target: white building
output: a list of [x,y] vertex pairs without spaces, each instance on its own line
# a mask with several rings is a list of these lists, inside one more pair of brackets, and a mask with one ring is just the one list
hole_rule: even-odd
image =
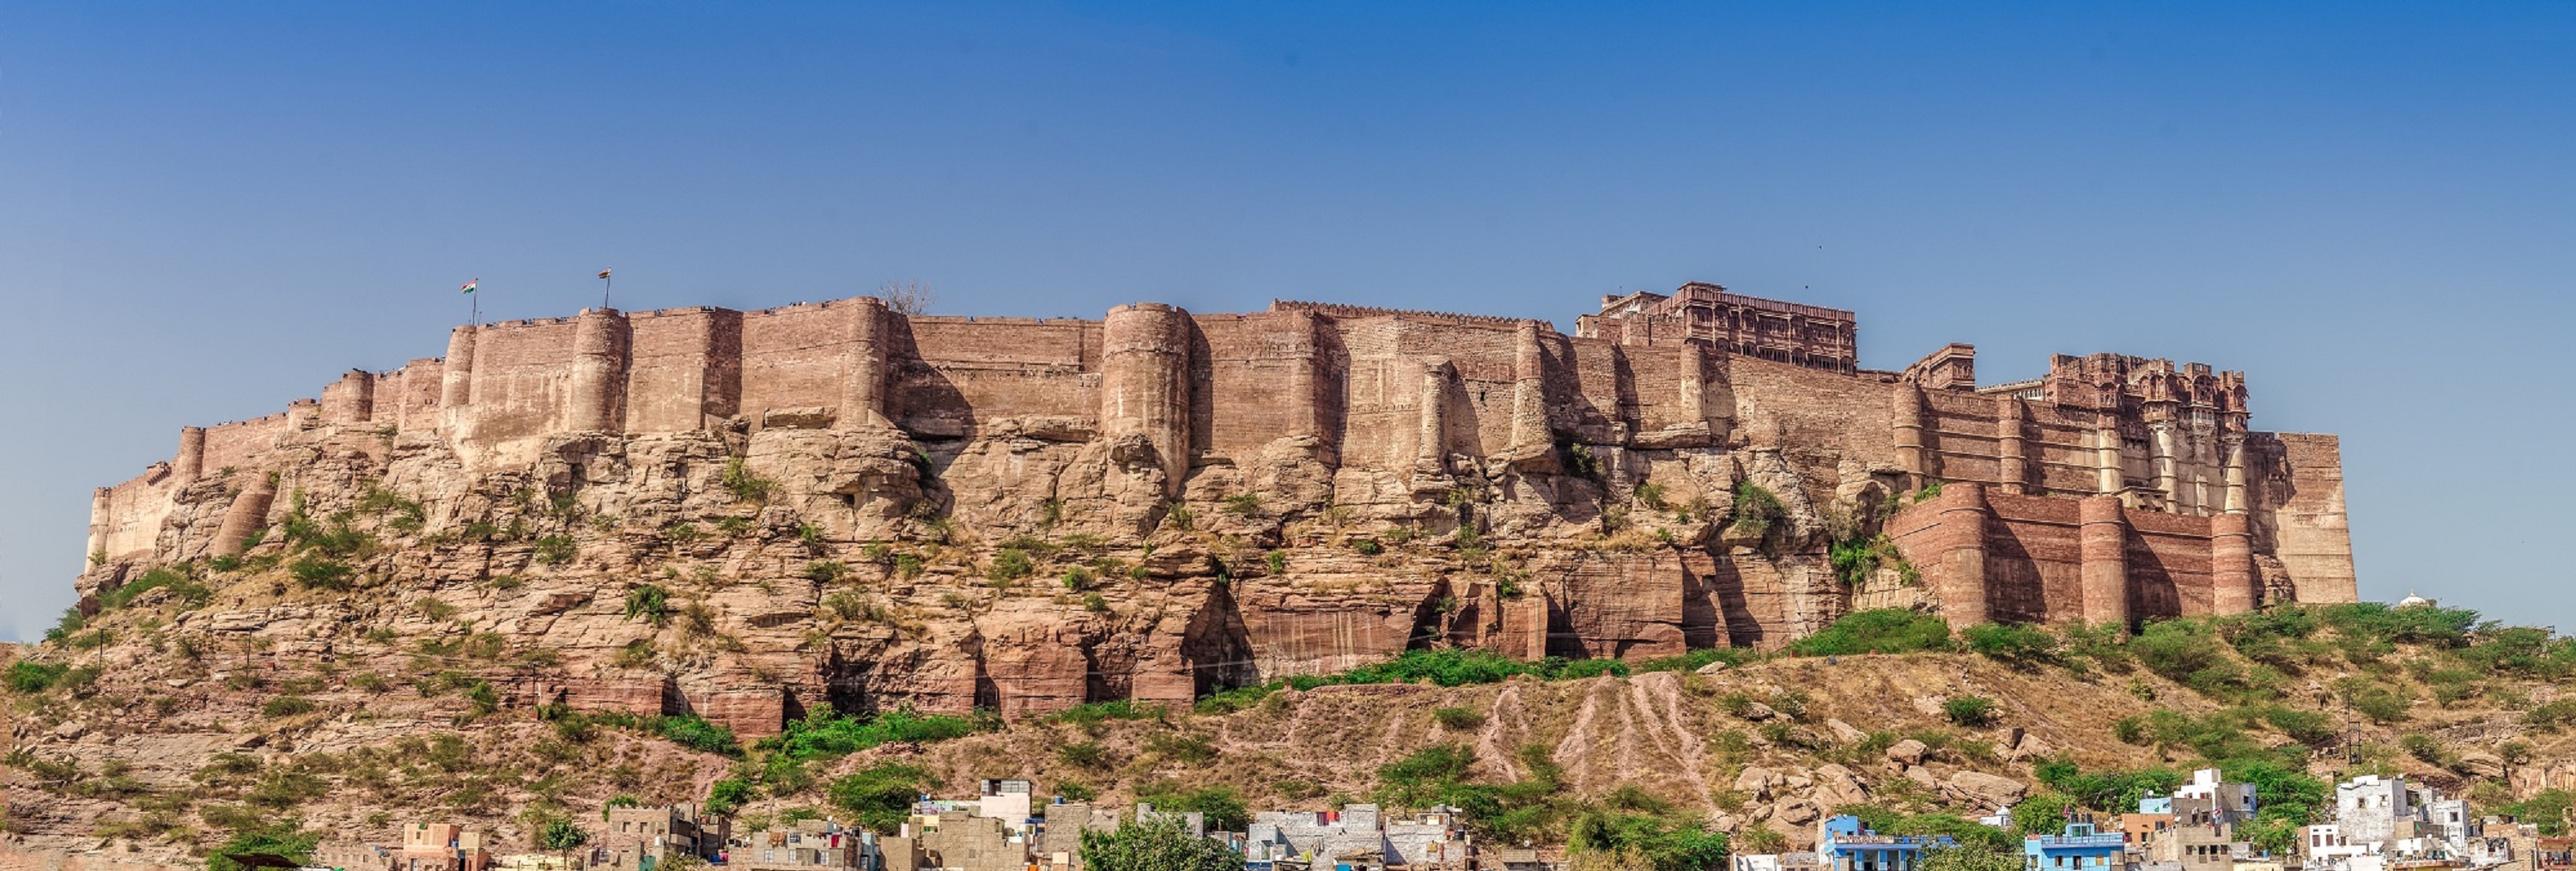
[[2336,823],[2348,844],[2370,847],[2369,852],[2377,853],[2386,842],[2413,835],[2413,827],[2405,824],[2425,822],[2428,791],[2411,786],[2401,777],[2387,777],[2373,774],[2357,777],[2336,785],[2337,806]]

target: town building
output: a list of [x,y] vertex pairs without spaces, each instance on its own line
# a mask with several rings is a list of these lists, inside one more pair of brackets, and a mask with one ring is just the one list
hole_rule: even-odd
[[[1002,820],[953,809],[930,814],[916,813],[904,825],[900,834],[911,842],[903,845],[907,851],[918,850],[920,868],[936,868],[945,871],[1025,871],[1029,866],[1029,840],[1024,832],[1014,830]],[[898,855],[894,850],[887,850],[889,856]]]
[[392,858],[394,871],[484,871],[492,862],[492,854],[486,849],[483,834],[456,824],[423,822],[404,826],[404,841]]
[[2126,840],[2122,834],[2099,832],[2090,817],[2079,817],[2066,823],[2058,835],[2033,836],[2025,839],[2023,847],[2026,867],[2048,871],[2118,871],[2127,864],[2124,858]]
[[[755,871],[887,871],[873,833],[848,830],[829,820],[807,819],[754,832],[727,853],[727,866]],[[892,871],[914,871],[912,865],[901,865]]]
[[634,856],[633,866],[645,871],[672,855],[689,855],[713,861],[729,838],[730,818],[704,814],[701,807],[693,802],[654,806],[611,807],[606,810],[605,829],[593,843],[594,850],[610,856]]
[[2336,823],[2347,844],[2368,845],[2373,853],[2379,852],[2382,844],[2415,835],[2417,824],[2426,821],[2426,806],[2433,797],[2428,788],[2410,785],[2403,777],[2372,774],[2357,777],[2336,785]]
[[1865,828],[1859,818],[1846,814],[1839,814],[1823,818],[1818,822],[1817,853],[1820,866],[1829,871],[1917,871],[1925,849],[1955,847],[1955,840],[1948,836],[1906,835],[1887,835]]
[[1472,857],[1462,821],[1454,809],[1438,808],[1410,816],[1389,817],[1375,804],[1348,804],[1338,811],[1273,811],[1256,814],[1245,836],[1245,855],[1248,863],[1293,863],[1316,869],[1330,868],[1357,871],[1394,866],[1413,868],[1465,868]]
[[[2167,863],[2178,871],[2235,871],[2235,857],[2246,850],[2234,840],[2232,825],[2208,823],[2178,823],[2165,830],[2149,844],[2144,853],[2154,862]],[[2177,804],[2193,799],[2177,799]]]

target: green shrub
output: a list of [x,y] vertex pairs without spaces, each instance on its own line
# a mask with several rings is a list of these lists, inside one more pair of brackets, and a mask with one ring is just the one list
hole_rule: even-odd
[[1971,626],[1960,632],[1960,640],[1965,648],[1986,657],[2024,667],[2057,661],[2060,639],[2046,630],[2028,625],[1991,623]]
[[1981,696],[1965,695],[1949,697],[1943,704],[1944,716],[1952,723],[1963,727],[1976,728],[1991,724],[1995,716],[1994,702]]
[[1749,479],[1738,481],[1735,492],[1733,529],[1740,535],[1748,537],[1764,537],[1776,525],[1787,518],[1786,509],[1775,494]]
[[533,554],[536,561],[548,565],[559,565],[569,562],[575,558],[578,552],[578,546],[569,535],[555,534],[538,539],[533,545]]
[[1472,731],[1484,725],[1486,718],[1484,714],[1464,707],[1440,707],[1433,712],[1434,719],[1443,728],[1455,731]]
[[183,563],[154,569],[103,597],[101,604],[106,609],[122,609],[152,589],[167,589],[173,597],[190,607],[200,606],[211,600],[213,595],[211,590],[194,581],[189,564]]
[[229,859],[230,855],[275,854],[302,863],[310,858],[321,837],[320,833],[303,831],[298,820],[286,819],[258,827],[242,826],[207,855],[206,871],[252,871],[248,867]]
[[775,484],[771,480],[752,474],[741,456],[728,458],[719,483],[740,502],[764,502],[768,499]]
[[1080,566],[1075,566],[1067,569],[1061,576],[1061,582],[1065,590],[1069,592],[1081,592],[1089,589],[1094,581],[1094,576],[1090,570]]
[[835,582],[849,573],[849,567],[841,562],[824,560],[825,561],[811,561],[804,567],[803,576],[816,583],[827,584]]
[[2576,698],[2561,698],[2527,709],[2523,719],[2526,724],[2539,731],[2553,733],[2576,723]]
[[1097,742],[1074,742],[1059,745],[1057,756],[1068,764],[1087,769],[1100,769],[1108,767],[1110,758],[1107,748]]
[[1034,573],[1035,565],[1029,554],[1020,548],[1006,547],[998,551],[985,573],[986,579],[999,583],[1014,581],[1027,577]]
[[1876,609],[1855,612],[1844,617],[1815,634],[1791,643],[1790,650],[1801,655],[1815,656],[1948,650],[1952,644],[1948,624],[1936,615],[1905,609]]
[[935,788],[940,782],[928,769],[913,765],[891,762],[880,762],[858,772],[835,780],[826,790],[834,805],[853,814],[858,824],[881,834],[893,834],[911,813],[915,799],[926,790]]
[[998,720],[990,716],[921,715],[908,706],[866,718],[845,717],[829,710],[816,711],[802,720],[791,722],[782,734],[761,740],[759,747],[797,760],[827,760],[887,744],[902,743],[931,743],[963,737],[998,727]]
[[1102,702],[1087,703],[1048,715],[1043,721],[1089,726],[1109,721],[1158,720],[1168,716],[1167,708],[1158,704],[1139,704],[1130,700],[1121,699]]
[[273,718],[288,717],[308,713],[318,709],[318,705],[308,698],[291,695],[286,695],[272,698],[261,707],[262,716]]
[[629,620],[641,620],[660,627],[667,621],[669,592],[664,588],[650,583],[639,585],[629,590],[624,599],[624,617]]
[[2388,724],[2406,720],[2410,715],[2411,700],[2385,684],[2358,678],[2347,678],[2337,682],[2339,691],[2348,705],[2375,723]]
[[661,717],[658,730],[663,737],[677,744],[705,752],[731,756],[741,756],[741,748],[731,730],[724,726],[712,723],[700,716],[691,715]]
[[351,589],[354,572],[348,565],[316,555],[308,555],[298,559],[288,566],[292,577],[302,586],[308,589],[342,591]]
[[1355,551],[1367,556],[1376,556],[1384,553],[1384,546],[1375,538],[1357,538],[1352,541],[1351,545]]
[[[1084,866],[1099,871],[1233,871],[1244,866],[1243,856],[1223,842],[1194,834],[1176,820],[1167,818],[1121,826],[1113,831],[1089,830],[1080,831],[1078,851]],[[1213,827],[1216,817],[1208,817],[1208,824]],[[1173,802],[1169,797],[1158,808]]]
[[1258,514],[1261,508],[1261,499],[1257,493],[1241,493],[1225,497],[1224,502],[1225,510],[1236,515],[1247,516]]
[[23,695],[31,695],[44,692],[60,682],[69,669],[68,665],[60,663],[43,663],[25,660],[12,663],[5,673],[0,673],[0,682],[13,692]]

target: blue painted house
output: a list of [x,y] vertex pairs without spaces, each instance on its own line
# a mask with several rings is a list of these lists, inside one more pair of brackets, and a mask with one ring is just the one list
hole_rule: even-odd
[[2028,837],[2024,843],[2025,865],[2034,871],[2116,871],[2124,866],[2124,836],[2119,833],[2098,833],[2089,816],[2066,823],[2060,835]]
[[1866,829],[1858,818],[1850,815],[1833,815],[1819,823],[1817,854],[1824,871],[1916,871],[1925,850],[1955,846],[1955,841],[1948,836],[1918,835],[1885,835]]

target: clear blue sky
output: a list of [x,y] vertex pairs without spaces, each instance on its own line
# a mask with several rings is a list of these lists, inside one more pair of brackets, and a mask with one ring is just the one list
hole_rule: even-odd
[[945,313],[1089,316],[1138,298],[1234,312],[1286,297],[1549,317],[1563,324],[1598,293],[1700,281],[1861,312],[1863,365],[1894,369],[1948,340],[1976,343],[1988,381],[2036,375],[2049,353],[2116,350],[2248,371],[2258,428],[2341,433],[2363,594],[2392,599],[2412,589],[2520,622],[2576,627],[2568,495],[2576,491],[2567,349],[2576,265],[2576,5],[2226,3],[1824,6],[1816,4],[1314,5],[47,3],[0,3],[0,541],[0,638],[36,636],[64,607],[82,558],[89,492],[172,454],[177,428],[272,413],[344,372],[437,355],[465,307],[454,286],[480,276],[494,317],[565,315],[596,298],[590,272],[615,265],[621,307],[760,306],[865,293],[890,278],[928,281]]

